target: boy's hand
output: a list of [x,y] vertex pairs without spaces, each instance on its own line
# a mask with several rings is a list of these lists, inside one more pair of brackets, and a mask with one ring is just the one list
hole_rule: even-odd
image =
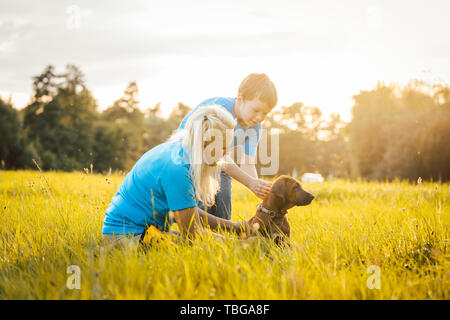
[[272,185],[270,182],[260,179],[255,178],[257,179],[252,179],[251,184],[250,182],[249,188],[256,196],[263,200],[264,200],[269,193],[271,189]]

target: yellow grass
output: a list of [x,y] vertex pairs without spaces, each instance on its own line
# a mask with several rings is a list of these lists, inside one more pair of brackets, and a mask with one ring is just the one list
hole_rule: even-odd
[[[0,171],[0,299],[449,299],[450,278],[449,225],[450,184],[431,183],[411,184],[405,182],[381,183],[334,181],[317,184],[302,184],[317,197],[310,206],[293,208],[288,214],[292,232],[292,248],[281,250],[264,241],[255,244],[225,243],[208,238],[197,241],[192,245],[163,242],[143,253],[130,248],[118,250],[102,249],[101,228],[105,210],[124,176],[114,175],[110,177],[84,173],[41,173],[33,171]],[[259,200],[239,184],[233,184],[233,220],[241,220],[252,216]],[[71,290],[66,287],[68,276],[67,267],[75,264],[81,269],[81,288]],[[380,289],[368,289],[367,280],[372,274],[367,270],[373,264],[380,268]]]

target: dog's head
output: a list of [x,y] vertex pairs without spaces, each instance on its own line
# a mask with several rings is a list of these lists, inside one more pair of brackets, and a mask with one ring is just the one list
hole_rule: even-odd
[[281,175],[273,184],[269,196],[276,206],[280,208],[288,209],[294,206],[305,206],[310,204],[314,198],[312,194],[304,190],[296,179],[286,175]]

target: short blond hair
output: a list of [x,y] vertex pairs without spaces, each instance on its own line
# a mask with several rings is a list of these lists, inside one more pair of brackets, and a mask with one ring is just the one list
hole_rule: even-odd
[[258,98],[267,105],[267,108],[272,109],[276,106],[278,100],[276,87],[266,74],[262,73],[252,73],[247,76],[241,83],[238,90],[238,95],[242,96],[243,100],[253,100],[254,98]]

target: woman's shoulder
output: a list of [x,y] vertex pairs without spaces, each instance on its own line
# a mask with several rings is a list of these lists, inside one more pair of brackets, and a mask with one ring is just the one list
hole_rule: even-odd
[[181,142],[170,140],[160,144],[149,150],[138,160],[134,167],[138,169],[143,169],[146,171],[150,170],[154,175],[156,170],[160,171],[165,169],[165,167],[169,166],[174,163],[179,164],[183,156],[183,152]]
[[189,169],[190,163],[189,158],[189,151],[186,146],[183,146],[181,140],[176,140],[172,141],[168,141],[165,146],[166,150],[165,155],[167,162],[167,168],[175,168],[179,170],[185,170]]

